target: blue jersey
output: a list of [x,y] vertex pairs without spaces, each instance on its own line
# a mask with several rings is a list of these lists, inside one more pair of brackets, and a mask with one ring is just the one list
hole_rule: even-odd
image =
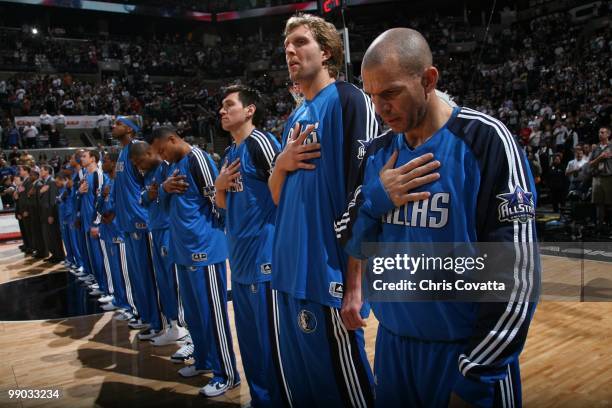
[[71,207],[72,209],[70,222],[73,222],[80,218],[80,200],[81,196],[78,191],[80,185],[80,181],[84,176],[82,171],[78,170],[72,177],[73,183],[73,187],[69,191],[69,195],[70,193],[69,199],[71,202]]
[[[535,228],[535,185],[526,158],[506,127],[498,120],[467,108],[455,108],[449,121],[423,144],[413,149],[408,146],[403,135],[390,132],[373,141],[369,147],[362,166],[363,182],[349,208],[346,224],[337,230],[346,243],[346,250],[355,257],[362,258],[362,242],[515,242],[514,264],[498,266],[517,279],[511,298],[507,303],[433,302],[370,302],[381,325],[394,334],[429,341],[464,341],[469,344],[460,360],[460,369],[464,375],[487,380],[504,378],[508,361],[517,357],[524,343],[535,304],[530,302],[532,291],[536,295],[540,267]],[[439,180],[414,191],[429,191],[431,195],[429,199],[394,207],[381,183],[379,173],[394,151],[399,151],[396,168],[423,154],[432,153],[441,163]],[[513,206],[529,209],[527,220],[514,217]],[[525,274],[516,275],[517,264],[525,268]],[[511,196],[519,199],[514,205]]]
[[352,84],[336,82],[321,90],[312,100],[306,100],[288,118],[283,136],[283,146],[285,146],[295,124],[299,123],[302,129],[311,124],[315,125],[315,129],[304,143],[321,143],[321,158],[310,161],[317,166],[315,170],[298,170],[288,174],[283,185],[277,212],[272,262],[275,271],[272,278],[273,288],[291,294],[294,298],[311,300],[331,307],[340,307],[343,291],[344,273],[346,269],[347,258],[335,236],[334,221],[341,216],[347,203],[347,198],[354,185],[366,143],[377,135],[379,128],[372,105],[367,96]]
[[122,210],[115,213],[118,225],[123,232],[133,232],[147,228],[148,215],[146,209],[140,205],[140,195],[144,187],[144,178],[129,159],[129,153],[131,146],[136,141],[132,141],[122,148],[116,164],[116,175],[115,182],[117,186],[114,190],[115,195],[114,199],[116,206]]
[[150,230],[167,229],[169,226],[167,200],[162,200],[163,195],[158,195],[157,199],[153,200],[149,200],[148,191],[153,184],[157,184],[159,189],[168,175],[169,164],[163,160],[156,168],[151,170],[145,174],[144,179],[145,188],[141,193],[141,197],[140,202],[144,207],[148,209],[148,227]]
[[[191,152],[169,168],[168,173],[172,174],[178,169],[177,175],[184,175],[188,184],[187,191],[181,194],[170,194],[169,199],[170,235],[170,253],[173,257],[173,262],[179,265],[188,266],[206,266],[225,261],[227,257],[227,248],[221,215],[214,201],[214,181],[218,174],[217,168],[211,158],[196,147],[192,147]],[[161,199],[164,200],[166,194],[160,187]]]
[[272,199],[267,183],[271,170],[273,161],[279,150],[279,145],[277,141],[254,128],[252,133],[238,146],[233,143],[225,152],[225,163],[230,164],[240,158],[240,176],[237,180],[237,187],[227,191],[226,196],[226,226],[232,281],[244,284],[258,283],[270,280],[272,269],[271,260],[276,208]]
[[101,191],[103,183],[103,174],[101,169],[97,168],[94,172],[85,175],[85,179],[89,187],[87,192],[80,195],[80,212],[82,224],[84,229],[88,230],[93,226],[97,226],[99,223],[98,213],[96,209],[96,200]]
[[[103,190],[107,185],[109,188],[109,193],[105,198],[102,194],[98,196],[97,207],[100,214],[104,215],[115,214],[114,192],[115,184],[115,180],[111,178],[106,174],[104,176],[104,181]],[[123,235],[118,226],[116,216],[109,224],[100,223],[100,234],[105,241],[113,241],[115,242],[123,237]]]
[[69,197],[69,189],[66,187],[58,188],[57,193],[56,200],[58,208],[58,215],[60,223],[64,224],[68,223],[71,215],[71,209],[72,203]]

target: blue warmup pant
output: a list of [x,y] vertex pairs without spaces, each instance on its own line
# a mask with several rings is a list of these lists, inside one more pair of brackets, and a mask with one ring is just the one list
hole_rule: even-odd
[[379,324],[376,342],[375,365],[376,384],[375,389],[377,407],[448,407],[451,393],[454,392],[472,406],[483,407],[521,407],[521,395],[520,372],[517,360],[508,366],[506,379],[489,383],[483,383],[471,380],[460,382],[461,390],[457,385],[462,376],[458,367],[458,356],[465,351],[466,344],[462,342],[439,342],[425,341],[396,335]]
[[178,298],[174,264],[170,259],[168,252],[170,236],[168,228],[159,230],[152,230],[150,233],[150,240],[153,264],[158,288],[162,314],[166,319],[167,325],[172,321],[178,321]]
[[83,257],[84,247],[82,230],[80,228],[76,228],[72,223],[69,227],[71,245],[72,245],[73,254],[75,261],[75,265],[78,267],[82,267],[86,270],[88,270],[84,262]]
[[65,258],[71,265],[77,265],[74,256],[70,234],[70,229],[69,224],[61,222],[60,227],[61,237],[65,248],[66,254]]
[[140,230],[132,233],[125,233],[127,263],[131,285],[135,298],[135,304],[140,316],[143,321],[150,324],[151,329],[158,330],[162,330],[162,319],[160,311],[158,294],[156,281],[152,265],[151,254],[149,246],[149,235],[147,230]]
[[90,272],[94,275],[99,286],[99,290],[108,295],[108,289],[103,257],[101,247],[100,238],[94,238],[87,234],[86,238],[86,243],[89,262],[91,266]]
[[277,407],[287,405],[282,385],[272,355],[272,344],[271,335],[273,331],[272,291],[270,282],[263,282],[249,285],[232,282],[232,297],[238,341],[244,369],[251,396],[251,407]]
[[139,316],[139,315],[135,302],[135,297],[127,263],[127,254],[125,240],[121,237],[113,237],[113,245],[110,245],[111,250],[110,252],[117,262],[120,275],[117,280],[123,283],[122,291],[115,288],[115,304],[116,306],[125,308],[135,316]]
[[106,240],[101,238],[100,242],[103,256],[109,294],[114,297],[113,304],[118,307],[133,312],[132,308],[127,299],[125,284],[121,267],[121,257],[119,245],[113,242],[112,237],[109,241],[107,236]]
[[184,308],[185,318],[194,346],[195,365],[197,369],[212,369],[214,376],[224,378],[232,386],[240,381],[239,374],[236,366],[227,311],[227,298],[226,273],[225,262],[212,265],[200,267],[188,267],[177,264],[178,270],[180,293]]
[[298,299],[284,292],[274,291],[272,298],[275,317],[275,328],[276,338],[273,338],[274,357],[285,390],[285,394],[294,407],[316,407],[339,406],[368,407],[373,406],[373,378],[365,351],[363,330],[348,331],[342,322],[339,309],[326,306],[306,300]]

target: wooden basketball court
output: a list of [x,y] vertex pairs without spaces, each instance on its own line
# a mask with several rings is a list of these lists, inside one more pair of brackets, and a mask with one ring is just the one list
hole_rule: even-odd
[[[136,338],[137,331],[129,330],[126,323],[112,320],[113,312],[47,321],[0,321],[0,407],[67,407],[204,406],[245,406],[250,400],[246,383],[218,398],[206,399],[198,395],[199,388],[205,384],[206,378],[182,379],[176,372],[182,366],[169,362],[169,356],[177,350],[176,346],[153,347],[147,342],[139,342]],[[544,293],[551,292],[558,296],[543,299],[538,307],[521,360],[524,405],[528,407],[597,407],[612,406],[612,264],[593,261],[578,262],[572,259],[542,256]],[[68,273],[58,267],[49,268],[43,263],[23,256],[15,243],[0,246],[0,284],[52,273]],[[10,400],[7,390],[16,389],[60,389],[61,399]],[[367,352],[372,361],[377,323],[374,317],[370,317],[366,330]],[[583,269],[585,287],[591,290],[591,299],[603,300],[596,302],[578,302]],[[242,375],[241,362],[233,324],[233,311],[231,301],[229,307],[235,350]],[[23,296],[36,295],[24,292]]]

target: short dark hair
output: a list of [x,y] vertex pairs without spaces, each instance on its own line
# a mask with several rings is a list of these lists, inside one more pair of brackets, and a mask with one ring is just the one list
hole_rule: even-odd
[[110,152],[105,155],[105,158],[109,159],[112,162],[117,162],[119,155],[119,153],[115,152]]
[[256,109],[252,119],[253,124],[256,126],[260,126],[263,121],[265,112],[260,92],[253,88],[240,84],[228,85],[223,90],[223,100],[229,95],[233,93],[238,93],[238,98],[244,106],[254,105]]
[[30,166],[26,165],[20,165],[19,167],[23,169],[29,173],[31,169]]
[[45,164],[41,166],[41,169],[45,169],[49,174],[53,174],[54,172],[53,167],[49,165]]
[[99,161],[100,159],[100,154],[97,150],[93,149],[95,150],[85,150],[90,156],[94,157],[96,161]]
[[152,144],[154,140],[159,139],[163,139],[167,138],[170,134],[176,135],[178,136],[176,129],[172,127],[166,126],[162,126],[153,130],[153,131],[146,141],[150,144]]
[[129,151],[129,159],[131,160],[137,157],[139,157],[146,153],[150,146],[146,141],[137,141],[131,144]]

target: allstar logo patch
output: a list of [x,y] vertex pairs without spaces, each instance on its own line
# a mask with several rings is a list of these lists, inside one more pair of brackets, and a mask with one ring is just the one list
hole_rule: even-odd
[[525,223],[535,218],[535,204],[533,200],[533,193],[525,191],[518,185],[508,193],[500,194],[496,197],[503,201],[498,207],[498,218],[500,222],[512,222],[516,220],[520,222]]

